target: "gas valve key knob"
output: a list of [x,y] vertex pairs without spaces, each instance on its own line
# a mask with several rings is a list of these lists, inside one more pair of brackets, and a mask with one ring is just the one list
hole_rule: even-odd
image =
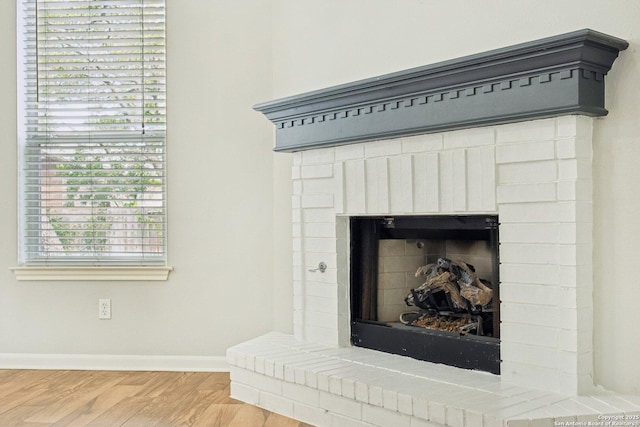
[[318,265],[318,267],[314,269],[310,269],[307,271],[312,272],[320,271],[322,273],[326,272],[327,266],[325,262],[320,262]]

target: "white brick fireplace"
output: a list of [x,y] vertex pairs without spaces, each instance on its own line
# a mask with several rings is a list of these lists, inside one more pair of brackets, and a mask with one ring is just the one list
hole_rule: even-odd
[[[591,160],[593,107],[556,112],[555,106],[540,119],[514,122],[514,118],[478,122],[478,126],[457,130],[400,133],[375,131],[378,138],[351,138],[349,145],[318,144],[293,153],[293,255],[294,335],[273,333],[236,346],[228,350],[234,397],[316,425],[339,426],[431,426],[472,427],[506,425],[551,425],[560,421],[603,422],[606,416],[640,415],[640,398],[597,393],[593,383],[592,181]],[[497,214],[499,222],[501,304],[500,375],[461,369],[355,347],[350,345],[349,217],[375,215],[459,215],[464,214]],[[605,74],[545,69],[545,75],[509,77],[508,85],[486,76],[462,88],[425,92],[424,105],[467,97],[490,96],[551,82],[563,84],[572,78],[601,81]],[[283,131],[358,117],[369,113],[384,121],[386,111],[408,109],[421,102],[414,92],[402,100],[388,98],[374,106],[362,104],[330,112],[326,109],[310,118],[281,119],[275,126]],[[504,98],[489,98],[489,107]],[[328,266],[324,273],[317,268],[321,262]]]
[[[360,215],[455,214],[498,213],[500,225],[500,240],[502,320],[501,332],[502,378],[508,382],[569,394],[588,391],[592,383],[591,180],[591,117],[565,116],[557,118],[311,150],[294,154],[294,187],[294,334],[297,339],[334,346],[348,346],[350,336],[348,254],[348,217]],[[325,273],[313,271],[321,261],[329,266]]]

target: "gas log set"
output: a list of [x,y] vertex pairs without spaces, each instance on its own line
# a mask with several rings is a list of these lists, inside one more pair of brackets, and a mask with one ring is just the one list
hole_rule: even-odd
[[405,299],[405,303],[409,306],[415,306],[421,310],[404,312],[400,317],[400,321],[406,325],[466,334],[470,333],[483,336],[493,336],[493,310],[492,306],[493,292],[491,282],[478,277],[473,266],[462,261],[442,257],[437,259],[436,263],[419,267],[415,273],[416,277],[424,276],[425,282],[420,286],[411,290]]

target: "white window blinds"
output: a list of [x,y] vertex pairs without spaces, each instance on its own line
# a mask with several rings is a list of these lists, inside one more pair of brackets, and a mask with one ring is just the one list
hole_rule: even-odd
[[21,219],[20,254],[22,263],[52,262],[132,263],[141,264],[166,261],[165,138],[165,19],[164,0],[21,0],[21,20],[24,24],[20,45],[24,59],[19,70],[24,82],[21,100]]

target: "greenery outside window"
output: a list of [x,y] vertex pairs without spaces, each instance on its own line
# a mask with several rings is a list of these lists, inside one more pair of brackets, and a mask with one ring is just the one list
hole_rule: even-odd
[[22,80],[19,109],[20,181],[20,211],[19,260],[23,267],[125,267],[166,265],[166,183],[165,164],[166,120],[165,13],[164,0],[19,0],[19,53],[23,59],[19,63],[19,76]]

